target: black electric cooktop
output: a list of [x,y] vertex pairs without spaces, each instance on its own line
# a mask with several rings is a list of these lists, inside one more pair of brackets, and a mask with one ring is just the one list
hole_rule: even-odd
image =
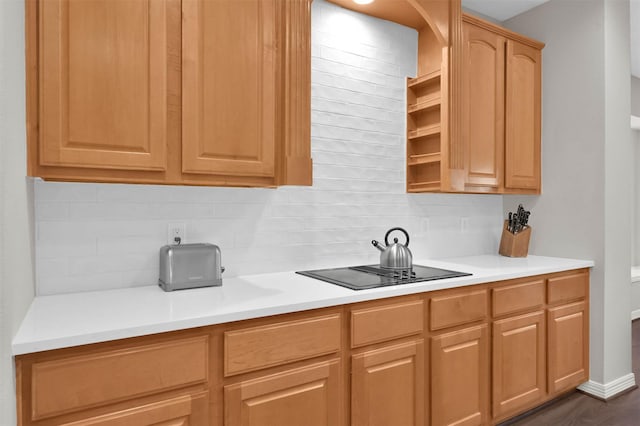
[[473,275],[473,274],[417,265],[413,265],[412,271],[397,271],[381,268],[377,265],[363,265],[359,266],[303,271],[296,272],[296,273],[314,278],[355,290],[367,289],[381,287],[398,285],[426,281],[450,278]]

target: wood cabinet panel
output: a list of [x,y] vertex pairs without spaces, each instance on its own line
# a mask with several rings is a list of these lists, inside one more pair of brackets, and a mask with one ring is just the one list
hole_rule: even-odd
[[208,380],[209,345],[208,336],[194,338],[92,354],[36,363],[32,367],[32,419],[39,419],[141,396],[204,382]]
[[490,387],[489,373],[488,326],[485,324],[469,328],[433,337],[431,343],[431,426],[452,425],[480,425],[488,423],[489,398]]
[[283,112],[283,132],[280,138],[283,143],[282,153],[277,156],[278,176],[277,184],[300,185],[312,186],[311,133],[311,0],[289,0],[283,3],[285,25],[281,33],[283,37],[283,59],[280,72],[283,77],[283,95],[279,98]]
[[548,381],[549,393],[556,394],[576,386],[588,380],[589,372],[589,337],[588,333],[589,327],[587,304],[584,301],[548,309]]
[[534,281],[511,285],[492,289],[493,316],[496,317],[508,314],[512,314],[528,310],[532,310],[543,306],[545,302],[545,282],[542,278]]
[[343,402],[340,365],[339,360],[333,360],[246,381],[224,387],[225,406],[225,426],[262,426],[266,425],[293,426],[305,425],[312,426],[341,426]]
[[465,169],[466,185],[477,185],[497,187],[502,184],[504,165],[504,106],[505,72],[504,68],[505,38],[497,34],[464,22],[463,27],[464,57],[464,100],[463,135],[466,154]]
[[521,411],[543,400],[546,390],[546,350],[545,345],[546,335],[544,310],[516,317],[493,322],[493,350],[492,354],[493,372],[493,419],[501,419]]
[[351,425],[356,426],[382,426],[395,425],[409,426],[413,425],[420,426],[424,424],[425,407],[424,400],[424,358],[423,339],[357,354],[352,357],[352,366]]
[[513,40],[507,40],[506,67],[506,97],[505,174],[505,187],[512,189],[530,189],[535,190],[540,188],[540,163],[541,159],[540,146],[541,106],[541,51]]
[[341,329],[340,324],[341,316],[336,314],[300,320],[281,322],[269,325],[224,332],[224,373],[228,376],[294,361],[337,352],[341,349]]
[[56,1],[40,1],[39,76],[40,94],[39,160],[41,165],[130,170],[162,171],[166,169],[167,99],[167,1],[131,0],[116,1],[102,0],[89,1],[73,0]]
[[278,21],[277,1],[273,0],[251,1],[217,1],[183,0],[183,36],[182,157],[182,172],[229,175],[274,176],[275,164],[277,65],[278,58],[276,25]]
[[51,180],[233,186],[311,185],[312,164],[310,154],[310,66],[311,0],[215,0],[93,0],[29,0],[26,5],[28,174]]
[[448,295],[433,297],[430,302],[430,330],[436,330],[477,321],[484,320],[487,316],[487,292],[485,289],[472,291],[466,290],[453,295]]
[[557,277],[553,277],[548,280],[548,303],[551,304],[564,303],[578,299],[582,299],[587,296],[589,288],[589,274],[582,272],[579,273]]
[[541,172],[540,152],[541,68],[541,51],[543,44],[468,14],[463,14],[462,37],[463,53],[462,66],[463,84],[462,89],[463,97],[461,126],[465,160],[465,192],[511,193],[535,194],[540,192]]
[[64,426],[128,426],[132,425],[141,426],[202,426],[210,424],[208,413],[208,392],[195,395],[186,395],[121,411],[70,423],[63,423]]
[[394,304],[364,309],[359,309],[351,311],[351,347],[357,347],[390,340],[396,338],[421,333],[423,330],[424,318],[424,303],[421,299]]

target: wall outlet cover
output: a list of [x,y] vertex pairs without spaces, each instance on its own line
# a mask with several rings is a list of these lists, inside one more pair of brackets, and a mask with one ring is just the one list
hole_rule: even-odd
[[185,243],[186,237],[186,223],[171,223],[168,225],[167,238],[167,244],[172,245],[178,244]]

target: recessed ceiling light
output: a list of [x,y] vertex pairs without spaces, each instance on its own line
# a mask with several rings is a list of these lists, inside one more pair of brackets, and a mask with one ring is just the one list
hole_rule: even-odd
[[372,3],[375,0],[352,0],[357,4],[359,4],[364,5]]

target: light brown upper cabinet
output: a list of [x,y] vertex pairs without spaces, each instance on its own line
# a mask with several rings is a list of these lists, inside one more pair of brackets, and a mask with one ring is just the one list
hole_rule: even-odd
[[407,192],[513,193],[540,194],[541,50],[544,44],[493,24],[462,13],[460,0],[435,1],[427,0],[379,0],[369,5],[358,5],[350,0],[328,0],[346,8],[414,28],[418,31],[417,75],[407,79]]
[[485,192],[534,194],[540,192],[541,171],[540,156],[541,64],[542,44],[466,14],[463,17],[463,127],[462,138],[465,155],[465,174],[464,191],[469,192]]
[[310,0],[215,0],[91,0],[27,0],[27,66],[29,174],[53,180],[244,186],[311,185],[310,134]]
[[40,127],[39,163],[43,166],[94,167],[109,169],[138,170],[166,170],[167,96],[167,3],[163,1],[65,1],[42,1],[40,5],[39,48]]
[[532,46],[515,40],[507,40],[506,74],[505,127],[505,192],[524,190],[532,190],[539,193],[541,189],[541,93],[541,47]]
[[464,99],[463,120],[464,124],[463,137],[465,149],[467,154],[465,164],[465,187],[480,186],[498,188],[503,181],[504,172],[504,125],[505,61],[505,38],[497,34],[464,22],[463,29],[465,75],[463,88],[465,95]]
[[277,37],[276,30],[277,9],[275,0],[265,0],[256,2],[183,0],[183,55],[182,164],[183,172],[190,173],[233,175],[251,175],[273,177],[275,172],[275,154],[276,122],[275,118],[277,81],[276,62]]

